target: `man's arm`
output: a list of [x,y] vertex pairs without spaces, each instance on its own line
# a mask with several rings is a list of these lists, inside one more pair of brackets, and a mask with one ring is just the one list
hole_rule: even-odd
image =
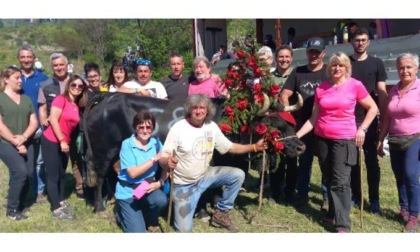
[[292,90],[287,89],[283,89],[280,95],[280,99],[281,103],[285,106],[289,106],[290,105],[289,102],[289,98],[292,96],[293,92]]
[[253,144],[243,144],[233,143],[231,147],[228,152],[231,154],[243,154],[251,152],[257,152],[265,150],[269,147],[268,146],[264,139],[260,139],[257,143]]
[[47,107],[46,103],[42,104],[39,104],[39,117],[40,123],[43,127],[47,127],[49,126],[49,122],[47,112]]

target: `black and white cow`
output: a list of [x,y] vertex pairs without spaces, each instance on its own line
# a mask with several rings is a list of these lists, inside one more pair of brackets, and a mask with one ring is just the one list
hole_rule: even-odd
[[[111,166],[118,160],[122,141],[130,136],[134,131],[131,126],[134,115],[140,111],[145,110],[149,111],[154,114],[156,121],[156,125],[153,135],[159,137],[162,142],[164,142],[167,134],[172,125],[184,117],[183,101],[176,100],[170,101],[153,98],[120,93],[106,93],[97,95],[90,100],[84,112],[83,119],[83,126],[87,147],[86,157],[87,163],[87,185],[94,188],[94,211],[99,212],[105,210],[104,204],[102,202],[102,187],[106,176],[117,176]],[[295,138],[285,139],[285,154],[291,156],[295,156],[301,153],[304,148],[304,144]],[[293,126],[288,123],[283,119],[274,115],[271,120],[276,120],[279,129],[285,136],[294,135],[295,133]],[[217,99],[213,100],[217,109],[216,116],[212,119],[217,123],[222,116],[224,100]]]

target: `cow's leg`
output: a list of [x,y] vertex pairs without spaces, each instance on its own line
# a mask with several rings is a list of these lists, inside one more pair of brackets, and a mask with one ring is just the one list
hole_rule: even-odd
[[94,210],[97,214],[98,213],[105,211],[105,208],[103,203],[102,192],[103,180],[105,179],[97,177],[97,186],[95,187],[94,194]]

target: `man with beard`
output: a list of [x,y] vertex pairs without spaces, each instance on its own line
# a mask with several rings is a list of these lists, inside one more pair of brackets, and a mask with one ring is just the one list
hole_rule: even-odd
[[188,95],[199,94],[204,94],[211,98],[217,98],[220,94],[219,89],[216,82],[211,76],[211,64],[209,60],[204,56],[197,56],[193,61],[194,74],[196,79],[190,83],[188,91]]
[[[378,104],[380,115],[386,114],[387,101],[386,82],[387,76],[384,65],[381,59],[368,55],[367,50],[370,44],[369,35],[369,31],[364,28],[359,28],[355,31],[353,40],[351,41],[354,51],[350,58],[352,66],[352,77],[359,80],[363,83],[370,94]],[[363,145],[367,175],[367,179],[369,191],[370,211],[375,214],[380,214],[379,190],[380,178],[380,169],[376,152],[376,142],[378,138],[378,118],[375,118],[366,133],[366,139]],[[357,206],[360,202],[360,167],[358,166],[352,171],[351,178],[352,194],[353,202]],[[358,105],[355,110],[356,116],[356,122],[359,127],[367,111],[364,108]]]
[[[302,127],[302,125],[311,117],[314,100],[315,90],[322,82],[326,80],[326,66],[323,62],[323,58],[325,57],[325,44],[323,39],[318,37],[314,37],[308,40],[308,46],[306,51],[306,55],[308,59],[308,64],[294,69],[289,76],[285,84],[281,93],[281,100],[284,106],[289,105],[289,98],[297,92],[301,94],[304,101],[302,108],[294,114],[297,124],[297,131]],[[309,191],[312,165],[314,155],[313,148],[313,131],[301,138],[301,140],[306,144],[306,149],[304,153],[299,156],[299,162],[297,180],[297,196],[294,203],[297,208],[307,204]],[[325,186],[323,186],[323,195],[324,203],[322,209],[327,208],[328,207],[327,198],[327,191]]]
[[188,91],[189,85],[194,79],[193,75],[187,74],[183,74],[184,66],[183,56],[178,53],[172,53],[169,58],[169,66],[171,70],[171,75],[168,76],[162,79],[161,82],[165,88],[167,92],[169,100],[185,100],[188,96]]
[[[34,69],[34,66],[36,57],[34,52],[32,48],[28,46],[23,46],[18,49],[18,53],[17,57],[20,65],[20,69],[22,73],[22,94],[29,96],[34,106],[37,117],[38,119],[38,95],[41,81],[48,79],[47,75],[43,74],[40,70]],[[45,187],[45,170],[44,170],[40,144],[40,137],[42,133],[41,127],[39,127],[35,134],[34,139],[34,151],[35,165],[34,188],[36,195],[37,193],[36,203],[42,203],[47,201],[47,197],[44,193]]]

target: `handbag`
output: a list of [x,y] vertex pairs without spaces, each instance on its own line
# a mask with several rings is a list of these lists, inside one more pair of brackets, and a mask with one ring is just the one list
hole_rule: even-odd
[[388,142],[390,150],[400,151],[404,151],[405,150],[415,142],[420,137],[420,133],[416,133],[416,134],[405,136],[401,136],[389,135],[388,138]]

